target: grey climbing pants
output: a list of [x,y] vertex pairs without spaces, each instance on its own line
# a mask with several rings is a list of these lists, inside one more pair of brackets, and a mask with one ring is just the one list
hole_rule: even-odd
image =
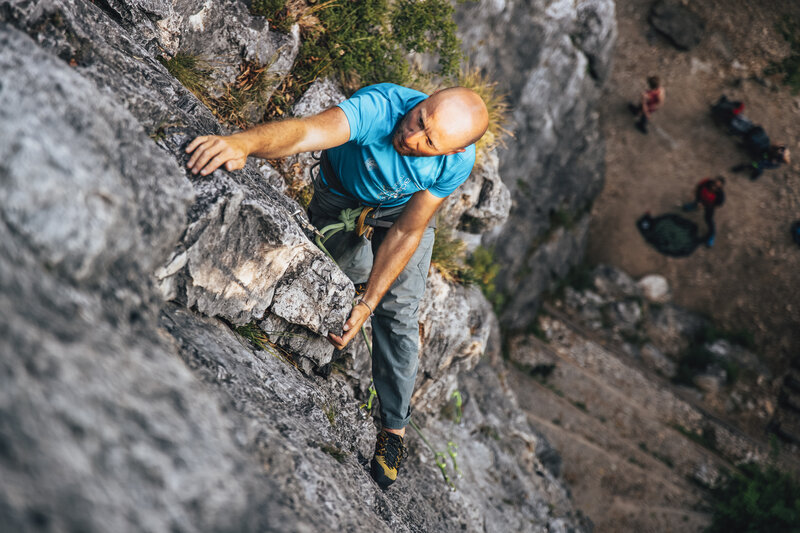
[[[372,320],[373,355],[372,362],[373,381],[379,400],[382,426],[391,429],[400,429],[406,426],[410,419],[410,402],[418,367],[419,337],[419,303],[424,293],[434,238],[434,229],[427,227],[418,247],[406,266],[376,308]],[[324,244],[344,272],[355,284],[366,282],[370,273],[374,256],[387,234],[387,228],[375,228],[371,241],[350,232],[340,231]],[[341,209],[357,207],[357,202],[339,195],[318,184],[308,209],[312,223],[319,229],[337,221]]]

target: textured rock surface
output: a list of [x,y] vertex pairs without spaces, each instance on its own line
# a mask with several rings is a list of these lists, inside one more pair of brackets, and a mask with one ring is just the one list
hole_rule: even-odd
[[660,0],[654,4],[649,17],[650,23],[676,47],[681,50],[689,50],[700,43],[704,32],[705,24],[702,18],[682,3],[675,0]]
[[[582,258],[587,221],[582,221],[553,237],[559,219],[580,220],[602,186],[604,147],[599,135],[598,114],[595,110],[602,84],[609,70],[616,31],[613,2],[609,0],[530,2],[513,1],[495,2],[487,1],[459,6],[460,35],[473,64],[485,69],[507,94],[512,107],[515,141],[499,152],[500,174],[511,193],[513,204],[508,222],[484,241],[495,246],[496,256],[503,268],[497,280],[498,289],[507,294],[508,306],[503,314],[504,324],[512,328],[523,327],[535,314],[541,292],[547,288],[555,277],[562,276]],[[546,240],[549,252],[536,251]]]
[[[168,227],[183,233],[181,241],[156,275],[165,297],[175,298],[210,315],[220,316],[234,323],[243,323],[259,318],[268,310],[321,334],[341,328],[352,293],[351,282],[307,239],[294,217],[304,217],[299,206],[270,186],[251,162],[244,170],[230,174],[219,171],[207,177],[194,177],[185,172],[194,190],[195,199],[182,226],[173,223]],[[127,108],[140,125],[177,164],[176,172],[186,159],[183,148],[196,133],[219,133],[219,127],[206,109],[116,23],[93,5],[67,1],[63,2],[17,3],[7,4],[8,19],[40,40],[45,48],[67,60],[78,58],[75,70]],[[309,302],[329,304],[328,310],[309,311]]]

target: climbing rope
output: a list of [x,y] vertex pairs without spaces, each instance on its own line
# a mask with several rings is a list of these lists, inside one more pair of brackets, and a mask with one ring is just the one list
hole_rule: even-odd
[[355,231],[360,237],[372,229],[364,226],[366,216],[375,208],[363,206],[356,208],[347,208],[341,211],[338,218],[339,222],[336,222],[323,227],[315,239],[316,244],[335,262],[336,261],[324,245],[325,242],[337,233],[343,230],[348,232]]

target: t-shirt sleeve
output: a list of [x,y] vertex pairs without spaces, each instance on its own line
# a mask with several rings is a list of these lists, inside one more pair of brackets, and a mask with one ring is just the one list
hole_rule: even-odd
[[[448,162],[441,178],[436,181],[428,190],[430,193],[439,198],[443,198],[449,195],[457,189],[469,176],[472,170],[475,160],[475,148],[472,144],[465,152],[454,154]],[[452,160],[452,167],[450,165]]]
[[350,136],[349,141],[354,141],[359,144],[367,144],[370,140],[384,136],[388,132],[382,131],[394,124],[391,115],[391,108],[390,101],[380,92],[371,86],[360,89],[348,99],[337,105],[345,112],[350,128]]

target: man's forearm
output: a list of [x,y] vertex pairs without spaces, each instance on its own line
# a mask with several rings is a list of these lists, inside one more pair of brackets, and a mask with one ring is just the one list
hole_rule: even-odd
[[298,146],[304,135],[304,129],[302,121],[297,119],[289,119],[283,121],[266,123],[255,127],[249,130],[232,135],[233,139],[243,143],[248,155],[269,159],[275,159],[295,154],[299,151]]
[[424,229],[410,232],[405,232],[393,226],[378,249],[373,262],[373,266],[367,283],[367,287],[362,299],[374,310],[381,300],[412,257],[420,243]]

